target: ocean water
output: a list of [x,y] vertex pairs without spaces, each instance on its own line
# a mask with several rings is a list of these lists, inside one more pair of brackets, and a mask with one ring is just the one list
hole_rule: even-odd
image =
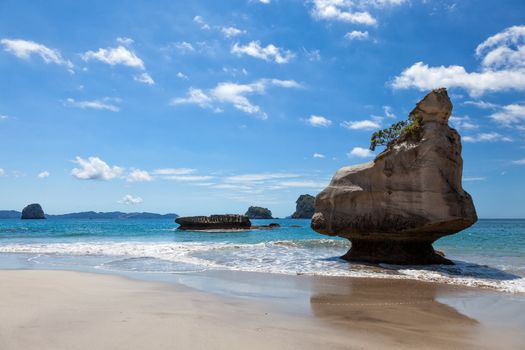
[[347,240],[320,235],[309,228],[310,220],[252,220],[255,225],[277,222],[282,226],[274,230],[256,230],[244,232],[176,232],[177,225],[172,220],[93,220],[49,219],[40,221],[0,220],[0,266],[17,261],[17,267],[26,268],[52,267],[61,268],[92,268],[114,272],[169,273],[190,273],[214,269],[272,273],[404,279],[410,279],[494,289],[502,292],[525,293],[525,220],[480,220],[472,227],[458,234],[443,238],[433,244],[457,264],[450,266],[401,266],[389,265],[373,266],[346,262],[339,258],[351,247]]

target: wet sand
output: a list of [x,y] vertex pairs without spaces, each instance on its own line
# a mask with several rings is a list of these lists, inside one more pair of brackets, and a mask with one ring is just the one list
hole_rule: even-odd
[[412,281],[269,275],[253,273],[211,272],[196,274],[162,276],[163,281],[135,280],[119,276],[67,271],[17,270],[0,270],[0,349],[236,349],[494,349],[522,349],[525,342],[525,296]]

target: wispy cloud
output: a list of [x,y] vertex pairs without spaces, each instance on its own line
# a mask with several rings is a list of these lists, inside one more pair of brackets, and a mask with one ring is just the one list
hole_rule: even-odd
[[72,98],[67,98],[65,105],[70,107],[74,107],[83,109],[87,109],[106,110],[113,112],[117,112],[121,109],[114,103],[120,101],[120,99],[106,97],[99,100],[82,100],[78,101]]
[[358,40],[367,40],[369,36],[369,35],[368,31],[358,31],[354,30],[345,34],[345,38],[351,41]]
[[325,157],[325,155],[320,153],[314,153],[313,156],[313,158],[317,158],[324,159]]
[[253,183],[262,182],[270,180],[299,177],[299,174],[291,173],[254,173],[250,174],[246,174],[230,176],[224,179],[225,182],[234,183]]
[[138,196],[135,196],[128,194],[124,196],[124,197],[117,201],[119,203],[129,205],[134,205],[139,204],[143,202],[143,200],[142,198]]
[[47,171],[43,171],[41,172],[36,176],[41,179],[46,178],[50,176],[50,173]]
[[196,172],[196,169],[188,168],[164,168],[160,169],[153,170],[153,174],[158,175],[186,175],[191,174]]
[[460,130],[470,130],[479,128],[479,125],[475,124],[471,119],[469,116],[451,116],[449,120],[449,121],[455,129]]
[[238,36],[242,34],[246,33],[246,31],[232,26],[228,26],[230,27],[221,27],[221,32],[226,38],[230,38]]
[[138,75],[136,75],[133,77],[135,81],[136,81],[149,85],[154,85],[155,83],[155,82],[151,76],[147,73],[145,72]]
[[512,161],[513,164],[520,165],[525,165],[525,159],[519,159],[521,160],[516,160]]
[[477,181],[485,181],[488,179],[485,177],[464,177],[463,180],[464,181],[468,182]]
[[47,64],[51,63],[64,66],[71,72],[73,72],[74,66],[72,62],[63,58],[61,54],[58,50],[50,48],[42,44],[37,43],[33,41],[18,39],[1,39],[0,42],[4,47],[5,51],[10,53],[21,59],[29,59],[33,55],[37,55]]
[[205,175],[171,175],[169,176],[164,176],[163,179],[168,180],[183,182],[190,182],[205,181],[210,180],[214,178],[213,176]]
[[244,46],[237,43],[234,44],[231,50],[232,54],[236,54],[239,56],[246,55],[267,61],[273,61],[278,64],[284,64],[288,62],[296,56],[290,51],[280,48],[272,44],[268,44],[266,47],[261,46],[260,41],[252,41]]
[[200,25],[201,29],[205,30],[209,30],[212,28],[206,22],[202,16],[198,15],[196,15],[193,19],[194,22]]
[[121,65],[136,68],[143,70],[145,67],[143,60],[136,55],[131,49],[122,45],[116,47],[100,48],[96,51],[88,51],[81,55],[82,59],[86,61],[94,60],[99,61],[112,66]]
[[496,112],[490,115],[490,118],[497,123],[507,127],[515,126],[516,124],[525,123],[525,105],[517,104],[512,104],[503,106]]
[[465,136],[461,139],[465,142],[471,143],[486,142],[498,142],[496,141],[512,142],[511,138],[500,134],[496,132],[491,132],[489,133],[480,133],[475,135],[471,135]]
[[340,125],[344,128],[352,130],[373,130],[377,129],[381,127],[381,119],[383,118],[377,117],[368,120],[350,121],[343,121]]
[[149,173],[148,171],[138,169],[134,169],[126,176],[126,180],[129,182],[148,182],[153,180],[153,178]]

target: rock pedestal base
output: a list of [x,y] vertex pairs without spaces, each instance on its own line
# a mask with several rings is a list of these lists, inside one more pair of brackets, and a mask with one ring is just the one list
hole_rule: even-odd
[[370,263],[382,263],[406,265],[446,264],[451,265],[454,263],[440,255],[433,249],[431,241],[408,241],[386,240],[356,240],[352,239],[352,248],[341,258],[348,261]]

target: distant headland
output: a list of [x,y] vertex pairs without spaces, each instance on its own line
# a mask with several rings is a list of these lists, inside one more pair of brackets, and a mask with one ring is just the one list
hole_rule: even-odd
[[168,219],[172,220],[178,217],[179,215],[174,213],[162,214],[146,212],[135,212],[127,213],[118,211],[108,212],[101,212],[89,211],[54,215],[48,214],[43,214],[46,216],[37,215],[38,217],[29,212],[23,217],[23,212],[12,210],[0,210],[0,219],[42,219],[46,218],[49,219],[83,219],[90,220],[113,219],[118,219],[122,220],[127,219]]

